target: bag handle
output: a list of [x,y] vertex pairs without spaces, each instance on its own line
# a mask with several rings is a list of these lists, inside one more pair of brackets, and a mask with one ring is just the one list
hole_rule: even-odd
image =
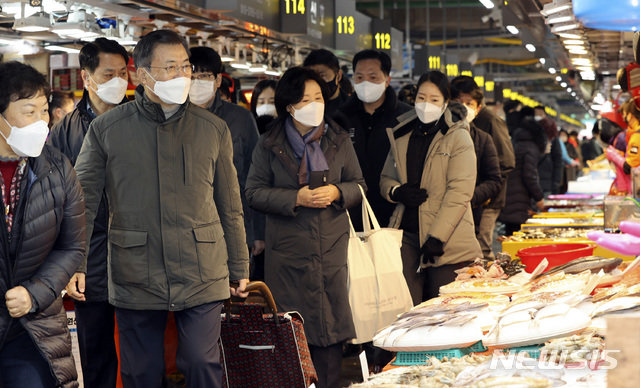
[[[265,282],[259,281],[253,281],[248,283],[245,289],[245,292],[261,295],[264,299],[269,309],[273,315],[275,324],[279,324],[279,318],[275,301],[271,292]],[[226,299],[224,303],[225,310],[231,312],[231,306],[235,304],[243,304],[241,303],[232,303],[230,299]]]
[[371,225],[373,225],[373,230],[380,230],[381,228],[377,219],[369,202],[366,197],[364,190],[361,185],[358,185],[361,193],[362,199],[362,204],[361,206],[362,212],[363,228],[365,233],[371,232]]

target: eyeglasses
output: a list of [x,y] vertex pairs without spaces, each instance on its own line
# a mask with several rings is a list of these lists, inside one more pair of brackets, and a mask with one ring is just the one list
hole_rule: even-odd
[[149,66],[149,68],[153,68],[162,69],[166,72],[167,75],[172,76],[178,73],[179,72],[181,72],[186,75],[190,75],[194,70],[194,66],[191,64],[187,64],[185,65],[179,66],[175,65],[163,66]]
[[217,76],[212,73],[196,73],[198,74],[193,74],[192,77],[193,80],[200,80],[211,81],[215,80],[216,77]]

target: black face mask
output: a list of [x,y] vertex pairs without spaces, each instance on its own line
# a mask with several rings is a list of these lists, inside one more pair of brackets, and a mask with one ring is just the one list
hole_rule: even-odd
[[326,86],[329,92],[329,97],[333,97],[338,88],[337,81],[336,83],[337,76],[332,80],[327,82],[325,81]]

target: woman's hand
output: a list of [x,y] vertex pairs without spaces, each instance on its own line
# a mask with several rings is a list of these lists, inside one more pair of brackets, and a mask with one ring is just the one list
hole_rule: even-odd
[[322,186],[311,191],[312,195],[313,202],[316,207],[324,208],[328,206],[333,202],[340,198],[340,192],[338,188],[334,185],[325,185],[327,186]]
[[19,318],[29,313],[32,307],[32,303],[31,296],[27,290],[27,289],[22,286],[17,286],[7,291],[5,295],[6,306],[11,317],[15,318]]
[[329,185],[325,186],[322,186],[311,191],[307,185],[298,190],[296,206],[302,206],[312,208],[325,208],[335,201],[339,199],[341,194],[338,188],[334,185]]

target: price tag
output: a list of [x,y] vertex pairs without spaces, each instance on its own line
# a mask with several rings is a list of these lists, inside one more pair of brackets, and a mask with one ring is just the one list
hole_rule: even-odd
[[363,351],[359,356],[361,368],[364,383],[365,382],[367,382],[369,378],[369,369],[367,360],[366,355],[367,354]]

